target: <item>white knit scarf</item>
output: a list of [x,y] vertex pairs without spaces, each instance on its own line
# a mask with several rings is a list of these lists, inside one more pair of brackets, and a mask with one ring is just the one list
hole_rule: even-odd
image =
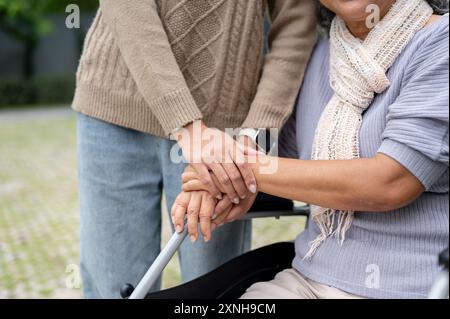
[[[353,36],[347,28],[345,22],[337,16],[333,21],[330,32],[330,82],[334,95],[324,110],[318,125],[315,135],[312,156],[312,160],[346,160],[360,158],[359,139],[359,133],[362,121],[362,115],[372,103],[376,93],[381,93],[390,86],[390,82],[386,75],[388,70],[417,31],[424,27],[434,12],[425,0],[397,0],[387,14],[371,31],[364,42]],[[310,249],[304,258],[309,259],[314,255],[318,248],[328,237],[335,236],[342,244],[353,221],[354,212],[317,207],[312,207],[312,216],[320,231],[320,235],[310,243]]]

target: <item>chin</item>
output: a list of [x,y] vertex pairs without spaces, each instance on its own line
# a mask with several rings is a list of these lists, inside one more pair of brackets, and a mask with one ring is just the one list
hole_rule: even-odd
[[366,12],[367,7],[372,4],[377,4],[381,6],[387,1],[380,0],[321,0],[322,4],[342,18],[346,21],[363,21],[370,14]]

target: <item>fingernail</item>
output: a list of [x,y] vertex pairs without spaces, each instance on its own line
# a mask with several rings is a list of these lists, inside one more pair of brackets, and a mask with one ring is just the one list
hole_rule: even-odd
[[222,200],[223,198],[224,197],[220,194],[215,197],[219,200]]
[[240,199],[237,197],[233,199],[232,202],[237,205],[240,203]]
[[221,227],[225,224],[223,223],[218,226]]
[[194,235],[191,235],[190,238],[191,242],[194,243],[195,243],[197,239],[196,238]]
[[249,191],[254,194],[256,194],[257,190],[257,188],[255,184],[251,184],[249,187]]
[[204,239],[205,243],[208,243],[210,240],[210,238],[205,236],[204,235]]
[[177,233],[181,233],[183,229],[182,229],[181,225],[177,225],[176,228]]
[[242,198],[240,199],[245,200],[246,198],[246,196],[244,195],[240,197]]

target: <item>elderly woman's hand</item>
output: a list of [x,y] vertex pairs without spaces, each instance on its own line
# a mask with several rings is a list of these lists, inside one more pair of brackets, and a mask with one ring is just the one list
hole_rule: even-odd
[[[215,216],[213,224],[220,227],[223,223],[232,222],[238,220],[248,212],[252,206],[258,194],[249,193],[248,196],[237,205],[230,202],[228,198],[225,198],[218,203],[214,211]],[[201,181],[195,171],[189,167],[188,167],[185,172],[182,176],[183,186],[183,192],[209,191],[208,186]],[[218,179],[213,175],[214,183]]]
[[217,204],[217,200],[211,196],[207,191],[195,191],[193,192],[183,192],[179,194],[172,208],[171,214],[173,223],[174,223],[176,231],[180,233],[184,231],[185,218],[187,214],[187,225],[190,238],[192,242],[196,242],[198,239],[198,225],[200,222],[200,229],[206,243],[211,239],[211,234],[215,227],[211,224],[213,217],[213,211]]

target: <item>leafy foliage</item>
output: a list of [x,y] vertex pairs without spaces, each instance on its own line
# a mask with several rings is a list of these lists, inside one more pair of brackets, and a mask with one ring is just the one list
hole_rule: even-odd
[[46,10],[49,0],[0,0],[0,27],[11,35],[22,41],[31,41],[35,40],[47,32],[51,31],[51,26],[49,22],[45,17]]
[[49,13],[65,13],[65,8],[69,3],[79,4],[82,11],[90,11],[95,9],[98,4],[97,1],[90,0],[0,0],[0,29],[19,41],[24,44],[25,52],[23,62],[23,77],[28,79],[32,77],[34,72],[33,67],[33,61],[34,52],[42,36],[52,31],[52,25],[48,18]]

